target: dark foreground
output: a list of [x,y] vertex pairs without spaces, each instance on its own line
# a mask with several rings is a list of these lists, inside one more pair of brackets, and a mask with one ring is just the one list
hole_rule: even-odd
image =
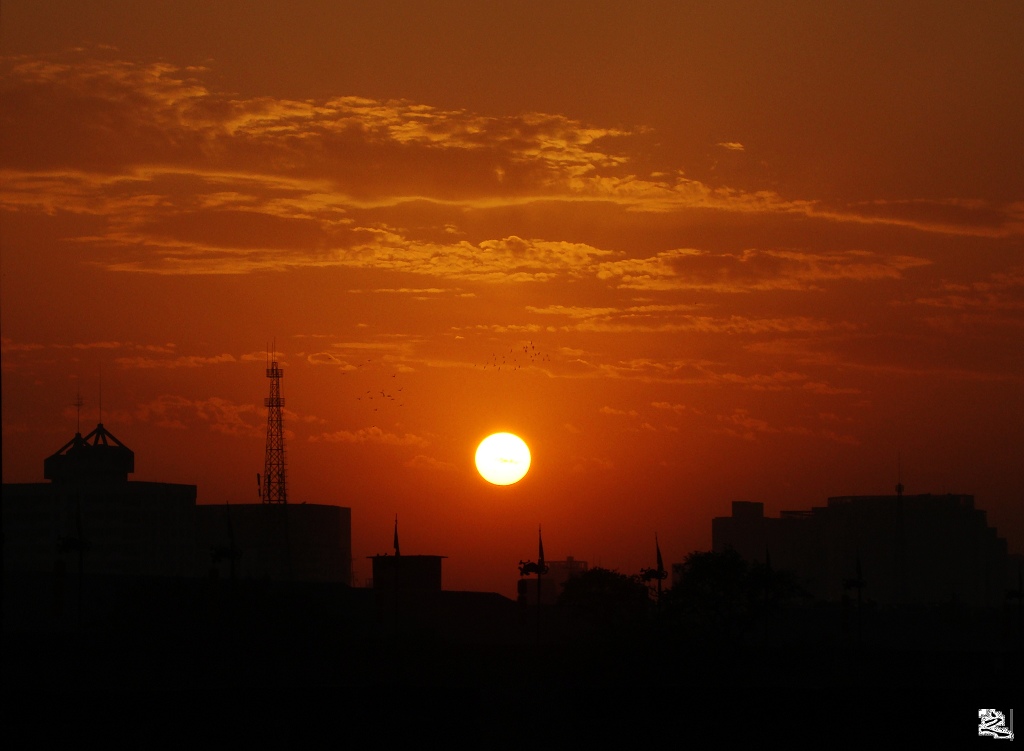
[[391,594],[337,586],[186,580],[99,584],[59,599],[40,581],[6,580],[4,590],[3,688],[9,703],[55,691],[67,707],[73,698],[117,695],[142,696],[182,692],[207,708],[246,697],[329,700],[333,717],[467,732],[485,741],[530,739],[541,722],[549,733],[625,733],[676,724],[675,734],[725,722],[727,734],[759,729],[768,734],[842,729],[843,737],[976,739],[979,708],[1010,705],[1024,675],[1019,627],[1014,612],[976,613],[947,608],[912,613],[824,610],[779,614],[737,634],[671,622],[654,614],[642,622],[594,623],[553,607],[538,614],[496,594],[456,592],[398,598]]

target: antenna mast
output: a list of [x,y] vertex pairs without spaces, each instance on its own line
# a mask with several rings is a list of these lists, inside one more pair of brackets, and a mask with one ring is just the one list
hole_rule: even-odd
[[80,384],[79,382],[76,392],[76,398],[74,404],[76,408],[76,435],[81,433],[80,421],[81,413],[81,409],[84,404],[80,391]]
[[902,471],[901,452],[898,452],[898,480],[897,484],[895,488],[897,495],[897,497],[901,499],[904,490],[904,486],[902,482]]
[[276,359],[276,345],[273,357],[265,374],[271,381],[269,397],[264,400],[268,413],[265,461],[262,489],[262,503],[274,503],[287,504],[285,451],[282,418],[282,409],[286,400],[281,396],[280,383],[283,373]]

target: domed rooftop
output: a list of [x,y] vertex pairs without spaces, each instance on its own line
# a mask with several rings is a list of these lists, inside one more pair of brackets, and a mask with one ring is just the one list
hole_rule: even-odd
[[129,473],[134,472],[134,453],[123,444],[99,423],[95,429],[83,438],[81,433],[76,433],[73,439],[52,455],[44,460],[44,478],[56,482],[107,481],[127,481]]

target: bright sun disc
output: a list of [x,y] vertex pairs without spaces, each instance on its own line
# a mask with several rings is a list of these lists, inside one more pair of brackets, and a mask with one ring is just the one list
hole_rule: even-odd
[[498,485],[509,485],[517,482],[525,476],[530,467],[531,457],[529,449],[522,439],[512,433],[497,433],[489,436],[480,443],[475,456],[475,462],[480,475],[490,483]]

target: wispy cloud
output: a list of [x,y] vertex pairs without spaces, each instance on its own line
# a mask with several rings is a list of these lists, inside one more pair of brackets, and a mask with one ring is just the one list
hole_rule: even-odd
[[335,263],[342,266],[364,267],[480,281],[543,281],[564,275],[574,276],[589,271],[595,264],[596,259],[613,255],[611,251],[599,249],[585,244],[535,239],[528,240],[512,235],[499,240],[486,240],[476,244],[466,242],[444,245],[411,241],[391,231],[377,230],[363,230],[364,241],[356,244],[338,258]]
[[653,290],[703,290],[726,293],[736,293],[771,290],[822,290],[826,283],[875,281],[883,279],[898,279],[908,270],[929,265],[931,261],[922,257],[885,255],[868,251],[850,251],[827,253],[784,250],[747,250],[737,254],[729,253],[716,254],[696,249],[677,249],[661,252],[651,257],[600,262],[597,277],[610,280],[625,288]]
[[330,352],[322,351],[321,352],[311,353],[306,356],[306,361],[313,365],[328,365],[335,366],[344,371],[356,370],[358,366],[353,364],[338,356]]
[[607,309],[588,309],[576,308],[566,311],[559,310],[557,305],[538,311],[550,315],[564,314],[570,316],[571,322],[549,328],[549,330],[625,334],[641,332],[660,333],[676,333],[731,334],[754,335],[770,333],[805,333],[854,328],[852,324],[802,316],[792,316],[784,318],[759,318],[735,315],[723,316],[699,315],[653,316],[642,318],[624,311],[618,314],[609,314]]
[[403,466],[409,467],[415,469],[450,472],[456,469],[455,465],[424,455],[420,454],[405,462]]
[[[360,212],[395,210],[414,203],[484,213],[530,204],[595,204],[595,218],[609,203],[629,212],[722,212],[811,219],[831,223],[886,225],[923,231],[993,237],[1024,233],[1024,208],[957,199],[860,202],[850,207],[727,186],[712,187],[672,169],[641,174],[633,160],[652,136],[646,128],[601,127],[556,114],[532,113],[499,117],[402,100],[386,101],[350,96],[313,101],[237,97],[209,86],[206,68],[119,61],[94,50],[40,58],[8,58],[0,80],[7,108],[19,116],[1,121],[0,208],[92,218],[73,238],[98,249],[93,261],[111,270],[167,274],[238,274],[313,266],[374,268],[450,279],[532,281],[592,274],[622,287],[647,290],[704,289],[727,292],[763,289],[817,289],[827,281],[890,278],[925,262],[905,255],[888,258],[853,252],[812,255],[781,250],[762,250],[722,256],[686,249],[667,249],[649,257],[554,236],[525,236],[510,232],[470,242],[447,215],[429,232],[358,221]],[[730,141],[717,144],[730,152],[744,149],[742,143]]]
[[782,428],[772,426],[768,421],[754,417],[745,409],[736,409],[728,415],[718,415],[717,419],[721,425],[715,432],[724,434],[750,441],[756,441],[759,435],[768,434],[788,433],[802,435],[812,435],[812,431],[808,428],[793,426]]
[[2,337],[0,340],[0,353],[6,354],[20,352],[32,352],[45,349],[46,345],[30,342],[19,342],[7,337]]
[[136,419],[165,428],[185,429],[198,424],[207,424],[212,431],[232,436],[259,436],[265,434],[265,412],[254,404],[239,404],[223,398],[192,399],[174,395],[163,395],[151,401],[137,405],[133,414]]
[[8,337],[3,337],[0,341],[0,346],[3,352],[35,351],[44,349],[81,351],[96,350],[115,350],[120,349],[130,351],[160,354],[174,354],[176,347],[175,343],[155,344],[149,344],[126,341],[98,341],[67,343],[28,343],[18,342]]
[[680,414],[686,411],[685,405],[667,402],[652,402],[650,405],[656,409],[665,410]]
[[388,432],[376,426],[353,431],[343,430],[331,432],[326,432],[310,437],[310,441],[316,441],[354,443],[374,443],[403,446],[428,446],[428,441],[421,437],[410,433],[400,434]]
[[[1014,313],[1024,310],[1024,267],[1017,266],[990,274],[985,278],[969,282],[945,282],[933,293],[920,296],[914,302],[919,305],[955,311],[981,313],[995,318],[1007,313]],[[1020,325],[1020,318],[1015,316],[1010,319]]]
[[132,369],[147,369],[164,368],[168,369],[183,368],[196,368],[211,365],[237,362],[236,358],[228,353],[214,356],[197,356],[193,355],[170,358],[134,357],[123,357],[115,358],[114,362],[123,368]]
[[607,406],[603,406],[598,410],[601,414],[619,416],[637,417],[639,413],[635,410],[626,410],[618,409]]
[[[621,164],[626,158],[602,146],[602,142],[629,135],[625,130],[590,126],[557,114],[531,113],[508,117],[484,116],[464,110],[447,110],[404,100],[384,101],[346,95],[317,102],[266,98],[242,99],[210,88],[202,82],[208,71],[200,67],[184,68],[164,63],[138,64],[96,56],[73,54],[45,59],[16,58],[3,76],[7,102],[27,121],[44,130],[12,129],[7,135],[16,147],[53,139],[53,149],[14,148],[16,165],[40,170],[59,166],[158,164],[171,161],[247,169],[257,151],[287,174],[330,175],[341,191],[368,198],[396,179],[391,173],[386,181],[374,165],[405,159],[409,167],[396,182],[414,196],[430,183],[429,173],[444,173],[453,194],[539,187]],[[55,113],[75,117],[76,128],[68,129]]]

